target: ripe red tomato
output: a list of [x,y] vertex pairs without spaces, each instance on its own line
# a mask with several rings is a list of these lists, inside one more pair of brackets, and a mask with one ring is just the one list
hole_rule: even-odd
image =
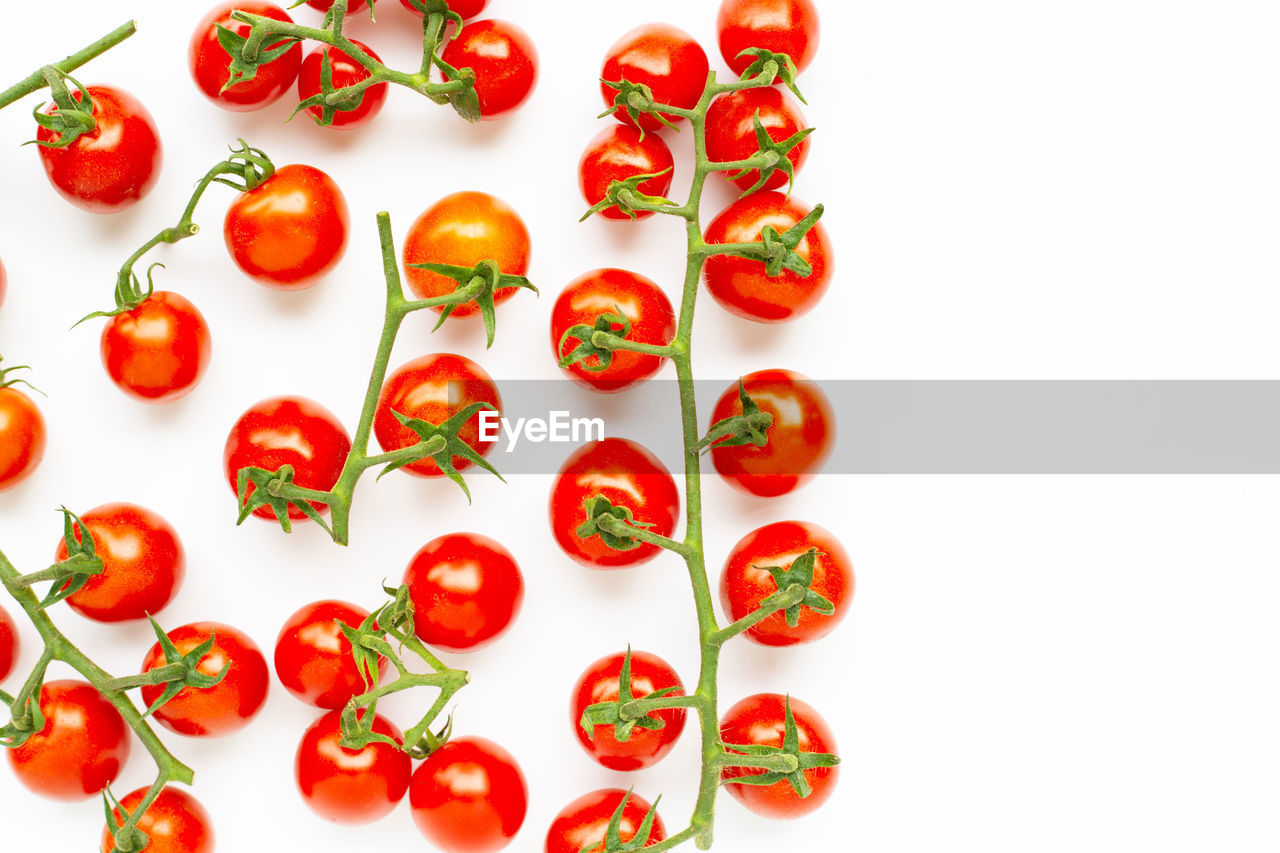
[[456,69],[471,68],[475,74],[474,87],[478,97],[481,120],[488,121],[503,117],[521,106],[532,94],[538,75],[538,54],[532,41],[524,30],[510,22],[498,19],[487,19],[466,24],[441,52],[441,59]]
[[[159,613],[175,595],[185,575],[185,553],[177,533],[167,521],[155,512],[130,503],[109,503],[90,510],[80,516],[93,537],[96,555],[103,560],[103,573],[89,577],[85,585],[66,599],[70,608],[88,618],[107,623],[141,619]],[[60,539],[56,548],[55,560],[62,561],[68,557],[66,542]],[[76,541],[81,541],[79,527],[74,527]]]
[[131,732],[118,711],[90,683],[69,679],[44,682],[40,690],[39,704],[46,721],[43,728],[19,747],[5,750],[10,764],[19,781],[31,791],[52,800],[79,801],[94,797],[117,777],[128,757],[131,745]]
[[[649,86],[655,103],[686,109],[694,107],[702,95],[709,71],[709,64],[705,51],[688,32],[668,24],[654,23],[640,26],[628,32],[608,49],[600,76],[602,81],[615,82],[622,80]],[[639,117],[638,127],[646,131],[654,131],[664,126],[655,115],[646,114]],[[602,82],[601,90],[605,105],[612,107],[618,94],[617,90]],[[613,112],[615,118],[627,125],[636,125],[624,108]],[[678,123],[682,118],[669,114],[663,114],[669,122]]]
[[549,509],[552,531],[560,547],[574,560],[590,568],[606,569],[635,565],[648,561],[657,555],[659,547],[645,542],[629,550],[614,550],[598,535],[585,539],[579,537],[575,530],[587,520],[583,502],[599,494],[615,505],[630,508],[634,521],[650,524],[649,531],[669,537],[674,529],[679,507],[679,493],[670,472],[653,454],[637,443],[619,438],[608,438],[584,445],[567,459],[557,476],[550,495]]
[[818,47],[820,34],[818,12],[813,0],[723,0],[717,18],[718,39],[722,56],[733,72],[740,75],[754,60],[753,56],[738,56],[742,51],[749,48],[762,48],[789,55],[799,71],[803,71],[812,62]]
[[[179,788],[166,785],[137,822],[137,828],[148,837],[145,853],[215,853],[215,835],[210,816],[199,801]],[[115,849],[114,832],[126,822],[122,809],[131,815],[143,800],[149,788],[140,788],[125,796],[113,813],[114,826],[104,826],[101,842],[101,853],[112,853]]]
[[[304,100],[321,93],[323,55],[328,54],[331,64],[331,84],[333,89],[343,88],[368,78],[370,74],[362,65],[345,52],[337,48],[325,45],[310,53],[303,61],[297,81],[299,100]],[[352,110],[339,110],[334,113],[330,127],[346,129],[353,129],[369,123],[381,110],[386,99],[388,83],[377,83],[364,90],[360,105]],[[353,39],[353,43],[374,59],[381,62],[380,57],[368,46]],[[323,111],[320,106],[312,106],[307,108],[312,117],[321,118]]]
[[[779,143],[806,129],[807,123],[795,100],[779,88],[767,87],[747,89],[721,95],[710,104],[706,120],[706,153],[712,162],[732,162],[747,159],[760,151],[753,121],[757,115],[769,137]],[[807,137],[786,154],[797,174],[808,157],[809,141]],[[743,191],[753,188],[760,178],[760,170],[753,170],[732,180]],[[783,171],[775,170],[760,190],[776,189],[788,185],[788,177]],[[727,178],[731,172],[718,172]]]
[[7,289],[7,279],[3,263],[0,263],[0,305],[3,304]]
[[[484,9],[489,0],[450,0],[447,4],[451,10],[464,19],[468,19],[477,15]],[[417,12],[409,0],[400,0],[401,4],[407,9]]]
[[[257,467],[274,471],[287,464],[293,466],[295,485],[318,490],[330,490],[337,481],[351,448],[351,441],[345,429],[333,413],[316,402],[300,397],[276,397],[259,401],[243,413],[231,429],[224,450],[224,469],[232,490],[236,492],[238,471],[245,467]],[[254,514],[265,519],[276,520],[270,506],[254,509]],[[303,511],[290,504],[289,519],[297,521],[307,518]],[[328,511],[325,505],[312,501],[312,506],[318,511]]]
[[[374,432],[381,448],[388,452],[411,446],[419,442],[419,436],[396,419],[392,411],[437,425],[474,403],[483,402],[501,410],[501,398],[491,377],[476,363],[460,355],[441,353],[417,358],[401,366],[388,377],[381,391],[373,424]],[[480,440],[479,413],[475,413],[457,434],[462,441],[482,456],[488,453],[495,443]],[[432,458],[422,458],[399,469],[419,477],[436,477],[444,474]],[[456,470],[463,471],[473,463],[461,457],[453,457]]]
[[[761,410],[774,416],[766,447],[759,448],[749,445],[730,447],[712,446],[710,453],[716,470],[731,485],[750,494],[769,497],[785,494],[808,482],[826,461],[834,445],[835,419],[830,403],[817,384],[800,374],[785,370],[763,370],[742,377],[747,392]],[[712,413],[712,423],[743,413],[736,384],[720,397]]]
[[[635,726],[626,741],[617,741],[614,725],[597,725],[589,735],[580,724],[583,712],[591,704],[617,701],[619,697],[622,667],[625,659],[625,653],[617,653],[597,659],[585,669],[576,682],[570,704],[570,723],[580,743],[589,755],[603,766],[613,770],[630,771],[652,766],[671,751],[684,728],[687,713],[681,708],[663,710],[652,715],[664,724],[663,728],[651,729]],[[633,698],[640,699],[658,691],[674,687],[674,695],[685,695],[684,687],[677,673],[668,663],[656,655],[632,649],[630,687]]]
[[[125,91],[109,86],[88,86],[87,90],[93,103],[92,114],[96,124],[95,129],[79,136],[65,148],[54,148],[38,144],[39,155],[49,179],[60,195],[75,206],[92,213],[111,213],[132,205],[148,194],[158,180],[162,157],[162,144],[154,121],[142,103]],[[41,143],[56,141],[61,135],[39,126],[36,139]],[[81,101],[81,92],[73,89],[74,100]],[[44,111],[50,114],[52,105]]]
[[29,476],[39,464],[43,457],[46,445],[46,426],[40,411],[28,395],[14,387],[0,387],[0,493],[10,489]]
[[[324,714],[306,730],[296,753],[295,778],[305,802],[315,813],[332,822],[352,825],[372,822],[389,814],[403,797],[408,787],[412,770],[410,758],[406,753],[386,743],[374,742],[359,750],[351,750],[339,745],[341,737],[341,710]],[[403,744],[403,734],[393,723],[375,714],[372,730]],[[358,712],[361,719],[366,711]]]
[[224,225],[224,238],[232,258],[244,273],[265,286],[281,290],[299,290],[312,286],[335,267],[345,253],[349,218],[345,198],[335,182],[325,173],[315,167],[294,164],[281,167],[267,180],[253,190],[239,195],[229,208]]
[[0,606],[0,683],[11,673],[20,653],[20,639],[14,622],[4,608]]
[[[307,5],[321,12],[328,12],[334,4],[335,0],[307,0]],[[366,0],[349,0],[346,14],[348,16],[366,9]]]
[[195,387],[207,369],[211,353],[210,332],[204,317],[190,301],[173,292],[156,291],[136,308],[112,317],[102,332],[100,347],[102,361],[112,381],[128,396],[146,403],[166,403],[183,397]]
[[[626,797],[620,825],[619,837],[624,843],[633,839],[652,805],[644,799],[621,789],[601,789],[578,798],[562,809],[553,821],[546,836],[545,853],[597,853],[604,850],[604,839],[613,814]],[[666,830],[661,818],[655,816],[646,848],[666,839]]]
[[520,610],[524,595],[524,583],[519,567],[509,551],[493,539],[476,533],[457,533],[436,538],[421,548],[410,561],[403,578],[414,606],[416,634],[429,646],[456,652],[471,651],[489,644],[507,630]]
[[[637,191],[646,195],[665,197],[672,183],[674,161],[671,151],[658,135],[649,132],[642,137],[640,131],[629,125],[613,125],[607,127],[592,139],[579,162],[579,187],[585,201],[592,206],[603,200],[612,181],[622,181],[637,175],[665,173],[641,182]],[[632,218],[615,204],[598,212],[603,218],[619,220]],[[653,211],[635,211],[635,219],[642,219],[654,215]]]
[[[267,64],[259,67],[254,78],[223,90],[230,77],[229,68],[231,57],[217,40],[217,29],[219,25],[242,37],[250,32],[250,24],[231,19],[231,11],[238,10],[290,23],[294,20],[279,6],[257,0],[235,0],[218,4],[196,26],[188,51],[188,59],[191,76],[204,96],[218,106],[231,111],[248,111],[260,109],[278,100],[292,85],[298,74],[302,52],[301,43],[294,43],[284,54]],[[279,40],[266,47],[279,45]]]
[[[200,673],[214,677],[230,665],[222,681],[211,687],[200,689],[185,687],[154,713],[154,717],[173,732],[193,736],[221,737],[241,730],[258,714],[266,700],[269,677],[266,661],[259,648],[248,635],[231,626],[214,622],[196,622],[173,629],[166,634],[179,652],[185,655],[213,636],[215,641],[211,649],[201,659],[197,668]],[[144,658],[142,669],[143,673],[167,664],[160,643],[155,643]],[[148,685],[141,688],[143,701],[148,707],[163,693],[164,685]]]
[[768,568],[777,567],[785,569],[813,548],[817,549],[810,589],[830,601],[836,610],[831,615],[823,615],[808,607],[801,608],[797,626],[787,625],[784,611],[775,612],[745,632],[749,639],[766,646],[783,646],[814,641],[830,633],[846,615],[851,605],[855,581],[851,562],[847,553],[837,538],[827,530],[815,524],[796,521],[784,521],[763,526],[746,535],[734,547],[727,558],[721,579],[720,594],[723,607],[730,620],[735,622],[756,610],[763,599],[780,590]]
[[[571,353],[580,343],[578,338],[570,337],[560,346],[561,339],[571,327],[582,324],[593,326],[600,315],[607,313],[624,317],[632,324],[626,339],[646,344],[663,345],[670,343],[678,328],[670,301],[660,287],[648,278],[626,270],[605,268],[585,273],[566,286],[557,299],[551,315],[551,342],[559,357]],[[600,359],[593,355],[564,369],[565,374],[581,385],[605,393],[616,393],[649,379],[661,369],[665,359],[647,354],[619,350],[613,352],[609,366],[601,371],[588,370],[587,366],[599,366]],[[611,330],[621,334],[622,325],[614,322]]]
[[[427,270],[409,267],[418,263],[438,263],[472,267],[484,260],[494,261],[502,273],[521,276],[527,273],[531,250],[529,231],[516,211],[500,199],[482,192],[466,191],[444,197],[421,214],[411,226],[403,250],[406,279],[414,294],[421,300],[450,293],[460,287],[455,280]],[[479,310],[473,301],[455,307],[451,317],[474,316]],[[493,301],[498,304],[513,296],[517,288],[509,287],[496,290]]]
[[[804,776],[813,791],[802,799],[786,779],[765,787],[730,783],[735,777],[755,775],[760,771],[753,768],[725,767],[721,775],[728,792],[755,813],[769,818],[790,819],[810,813],[818,808],[831,796],[838,778],[838,767],[817,767],[804,771]],[[785,696],[774,693],[762,693],[748,696],[726,711],[721,720],[720,735],[727,745],[752,745],[782,747],[785,733]],[[798,735],[798,747],[801,752],[836,753],[834,734],[823,718],[808,704],[791,696],[790,705]]]
[[[340,709],[352,698],[371,688],[363,679],[353,657],[351,644],[342,633],[339,623],[357,629],[369,614],[367,610],[344,601],[326,600],[307,604],[294,613],[284,624],[277,639],[274,654],[275,669],[278,677],[287,690],[303,702],[325,709]],[[388,661],[380,656],[378,670],[381,675],[387,671]]]
[[527,812],[528,790],[523,772],[512,755],[496,743],[481,737],[460,737],[446,743],[430,755],[413,773],[409,790],[413,819],[419,830],[431,844],[449,853],[491,853],[507,846],[521,828]]

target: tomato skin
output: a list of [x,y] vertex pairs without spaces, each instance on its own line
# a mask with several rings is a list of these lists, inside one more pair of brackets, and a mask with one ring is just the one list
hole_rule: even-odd
[[[328,12],[334,4],[335,0],[307,0],[307,5],[321,12]],[[363,11],[366,7],[366,0],[349,0],[346,15],[348,17],[357,12]]]
[[[78,137],[65,148],[37,147],[47,176],[59,194],[73,205],[92,213],[112,213],[130,206],[145,197],[157,182],[163,157],[160,136],[153,119],[141,102],[121,89],[105,86],[88,86],[87,90],[93,102],[92,114],[96,123],[95,129]],[[40,142],[56,141],[60,135],[40,126],[35,137]],[[82,94],[73,89],[73,98],[79,103]]]
[[[561,810],[553,821],[546,836],[545,853],[579,853],[588,847],[591,853],[604,850],[604,839],[613,814],[623,799],[627,798],[621,819],[619,837],[624,842],[632,840],[652,805],[646,800],[621,789],[602,789],[587,794],[571,802]],[[661,819],[656,814],[646,848],[666,839],[666,829]]]
[[524,581],[518,565],[508,550],[491,538],[475,533],[457,533],[436,538],[422,547],[410,561],[403,578],[414,606],[416,634],[429,646],[455,652],[473,651],[491,643],[508,630],[520,610],[524,596]]
[[30,790],[48,799],[71,802],[92,798],[115,779],[127,761],[131,745],[131,732],[118,711],[89,682],[67,679],[44,682],[40,690],[40,708],[45,717],[45,726],[20,747],[5,750],[11,767],[19,781]]
[[[655,103],[686,109],[694,107],[702,94],[709,71],[709,62],[704,50],[691,35],[679,28],[668,24],[652,23],[639,26],[625,34],[612,45],[606,54],[600,77],[602,81],[617,82],[621,80],[649,86]],[[635,122],[624,109],[619,109],[612,114],[620,122],[653,132],[664,126],[655,115],[643,114]],[[614,106],[619,91],[601,82],[601,92],[606,107]],[[670,122],[677,125],[683,118],[670,114],[662,114]]]
[[634,442],[617,437],[587,443],[571,454],[558,473],[550,495],[549,510],[551,527],[558,544],[572,559],[589,568],[607,569],[637,565],[652,559],[662,549],[648,542],[626,551],[612,549],[597,535],[584,540],[574,532],[586,519],[583,502],[594,495],[602,495],[616,506],[625,506],[631,509],[635,521],[651,523],[650,532],[669,537],[674,529],[679,509],[679,493],[670,472],[649,450]]
[[178,294],[166,291],[156,291],[137,307],[110,318],[101,336],[100,351],[103,364],[110,378],[127,396],[145,403],[167,403],[181,398],[193,390],[207,370],[212,350],[209,328],[203,316],[191,302]]
[[734,73],[740,75],[754,60],[753,56],[739,56],[740,51],[750,48],[763,48],[790,56],[799,72],[810,65],[817,51],[820,34],[818,12],[813,0],[722,0],[717,19],[717,31],[721,54]]
[[32,474],[43,458],[46,446],[46,426],[40,411],[28,395],[14,387],[0,387],[0,493],[9,490]]
[[[832,794],[838,778],[839,767],[820,767],[806,770],[805,777],[812,789],[808,797],[800,798],[786,779],[768,786],[725,784],[724,788],[754,813],[774,819],[791,819],[811,813],[822,805]],[[773,693],[762,693],[748,696],[727,710],[721,720],[720,733],[725,744],[782,746],[785,732],[785,695]],[[800,752],[837,753],[834,735],[825,720],[806,703],[791,696],[790,706],[796,724]],[[725,767],[721,772],[722,781],[758,773],[754,768]]]
[[[359,750],[350,750],[338,745],[341,738],[341,711],[334,710],[320,717],[305,732],[297,750],[295,762],[295,779],[305,802],[315,813],[331,822],[352,825],[371,823],[389,814],[403,797],[409,785],[412,767],[408,754],[385,743],[372,743]],[[375,715],[372,730],[403,744],[403,733],[391,722],[379,715]]]
[[238,10],[290,23],[294,21],[286,11],[277,5],[256,0],[234,0],[219,4],[201,19],[194,32],[188,50],[188,63],[191,75],[197,87],[206,98],[223,109],[239,112],[257,110],[274,103],[293,85],[301,64],[302,50],[300,43],[295,43],[282,56],[260,67],[252,80],[240,82],[222,92],[229,78],[230,57],[217,40],[218,24],[239,36],[246,36],[252,27],[246,22],[231,20],[231,11]]
[[[260,649],[247,634],[231,626],[214,622],[196,622],[173,629],[166,634],[181,654],[186,654],[214,635],[214,646],[200,661],[197,668],[200,673],[216,677],[226,665],[231,665],[223,680],[212,687],[201,689],[185,687],[152,715],[171,731],[188,736],[219,737],[231,734],[247,726],[263,707],[268,691],[269,674],[266,661]],[[143,660],[142,673],[166,664],[160,645],[156,642]],[[143,702],[148,707],[163,693],[164,685],[148,685],[141,688]]]
[[[617,701],[619,697],[621,674],[625,653],[615,653],[596,660],[586,668],[575,683],[570,704],[570,723],[583,749],[598,763],[612,770],[631,771],[653,766],[671,751],[683,730],[687,712],[681,708],[662,710],[652,715],[666,724],[663,728],[655,730],[635,726],[626,742],[616,740],[614,726],[598,725],[590,736],[580,724],[583,711],[592,704]],[[631,689],[633,697],[639,699],[672,686],[678,688],[672,695],[685,695],[684,687],[676,671],[663,659],[648,652],[631,650]]]
[[[136,827],[149,837],[144,853],[215,853],[215,834],[210,816],[201,803],[181,789],[166,785],[139,820]],[[111,853],[115,849],[114,832],[127,821],[120,807],[112,811],[114,827],[104,826],[100,847],[101,853]],[[149,788],[139,788],[121,799],[120,806],[131,814],[144,799]]]
[[4,608],[0,606],[0,683],[9,676],[19,656],[21,647],[20,638],[13,620]]
[[[835,417],[831,405],[816,382],[796,372],[776,369],[755,372],[742,377],[746,390],[762,411],[771,413],[774,421],[768,432],[768,443],[763,449],[748,445],[736,447],[712,447],[710,453],[717,472],[732,486],[750,494],[772,497],[787,493],[809,482],[829,457],[834,443]],[[712,413],[712,423],[742,413],[736,383],[720,397]]]
[[476,75],[474,83],[482,121],[491,121],[505,116],[524,104],[535,88],[538,76],[538,54],[532,41],[524,30],[510,22],[498,19],[487,19],[466,24],[441,52],[441,58],[456,69],[472,68]]
[[[352,656],[352,647],[339,627],[339,623],[357,629],[369,614],[367,610],[345,601],[323,600],[304,605],[285,622],[277,638],[274,653],[274,666],[279,680],[290,693],[303,702],[324,709],[340,709],[353,697],[373,687],[365,684]],[[378,674],[385,674],[389,664],[385,658],[379,657]]]
[[[602,313],[622,314],[632,325],[626,339],[648,344],[666,345],[674,338],[677,328],[676,318],[668,297],[656,283],[641,275],[622,269],[606,268],[589,271],[570,282],[560,294],[553,308],[551,318],[551,343],[558,356],[568,355],[578,344],[580,340],[571,336],[560,349],[560,341],[568,329],[579,324],[592,326]],[[614,351],[609,365],[604,371],[590,371],[585,365],[598,366],[599,358],[594,356],[563,369],[564,373],[580,385],[602,393],[616,393],[639,384],[655,375],[663,366],[665,359],[652,355],[620,350]],[[623,327],[615,322],[612,330],[620,334]]]
[[7,277],[3,263],[0,263],[0,305],[3,304],[7,289]]
[[[579,161],[579,189],[588,205],[593,206],[605,198],[610,183],[615,180],[621,181],[642,174],[666,173],[640,182],[638,192],[648,195],[665,197],[672,183],[673,155],[664,141],[655,133],[646,133],[642,139],[640,131],[629,125],[613,125],[607,127],[593,138]],[[597,212],[603,218],[614,220],[630,220],[630,215],[620,210],[616,204]],[[653,211],[635,211],[635,220],[644,219],[654,215]]]
[[522,827],[528,808],[528,787],[520,766],[509,752],[494,742],[481,737],[459,737],[446,743],[430,755],[415,771],[410,782],[409,795],[415,825],[431,844],[449,853],[491,853],[507,846]]
[[[336,89],[355,84],[369,77],[369,72],[347,53],[335,47],[325,45],[313,51],[303,60],[297,81],[299,100],[304,100],[321,93],[323,55],[328,54],[332,67],[332,87]],[[365,89],[359,106],[353,110],[339,110],[334,113],[330,127],[340,129],[352,129],[366,125],[380,112],[385,102],[389,86],[385,83],[377,83]],[[374,59],[381,62],[380,57],[368,46],[353,39],[353,43]],[[307,111],[318,120],[324,111],[319,106],[310,106]]]
[[[785,141],[808,126],[795,100],[779,88],[765,87],[730,92],[716,98],[709,107],[706,120],[706,152],[712,162],[732,162],[746,159],[758,153],[759,147],[754,128],[754,117],[758,114],[762,125],[773,141]],[[786,154],[797,175],[807,159],[810,139],[806,137]],[[775,170],[758,192],[777,189],[788,185],[788,178],[781,170]],[[743,191],[751,189],[760,178],[760,170],[752,170],[745,175],[731,180]],[[727,180],[731,173],[720,171]]]
[[224,224],[224,238],[231,257],[244,273],[259,283],[276,290],[300,290],[313,286],[336,266],[345,253],[349,226],[349,214],[345,198],[335,182],[325,172],[310,166],[293,164],[282,167],[254,190],[240,194],[229,208]]
[[[450,0],[447,5],[464,20],[476,16],[486,7],[488,0]],[[408,10],[419,13],[411,4],[410,0],[400,0],[401,4]]]

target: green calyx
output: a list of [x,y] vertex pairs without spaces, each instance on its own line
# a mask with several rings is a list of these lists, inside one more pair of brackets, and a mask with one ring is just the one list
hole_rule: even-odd
[[290,506],[294,506],[332,535],[332,531],[311,502],[311,498],[317,497],[321,493],[294,485],[295,471],[290,464],[273,471],[257,467],[242,467],[237,473],[237,495],[239,506],[237,525],[241,524],[257,509],[264,506],[269,507],[285,532],[291,532]]
[[796,78],[799,73],[790,55],[770,51],[763,48],[749,48],[739,53],[738,57],[753,56],[753,60],[740,76],[743,81],[768,76],[763,85],[770,85],[779,78],[802,103],[808,103],[796,85]]
[[[761,190],[776,171],[780,171],[788,177],[788,196],[795,180],[794,166],[788,156],[791,151],[813,132],[814,128],[805,128],[784,140],[775,141],[769,135],[761,121],[758,109],[753,117],[753,125],[760,156],[768,160],[770,165],[760,166],[758,180],[739,196],[744,197]],[[728,176],[735,181],[749,174],[752,169],[743,169]]]
[[835,610],[833,603],[811,588],[813,582],[816,559],[822,553],[816,548],[810,548],[807,552],[798,557],[787,567],[763,567],[772,577],[780,592],[785,591],[793,585],[798,585],[805,590],[803,598],[798,602],[784,609],[786,625],[793,628],[797,626],[802,610],[808,608],[821,615],[830,616]]
[[117,814],[125,820],[113,835],[114,848],[112,853],[138,853],[146,849],[150,840],[149,836],[137,827],[137,821],[141,816],[140,810],[136,816],[121,805],[108,786],[103,792],[103,803],[106,816],[106,826],[110,827],[118,824]]
[[151,715],[185,688],[206,689],[220,683],[229,671],[231,664],[227,663],[217,675],[211,676],[199,672],[198,668],[201,661],[212,649],[216,641],[216,633],[184,655],[180,653],[168,636],[153,618],[148,617],[166,661],[163,674],[166,687],[161,694],[143,714],[144,718]]
[[[596,703],[585,708],[578,724],[593,739],[595,726],[604,725],[613,726],[615,739],[619,742],[627,742],[636,727],[651,730],[665,729],[666,722],[646,712],[636,713],[631,709],[636,699],[632,689],[631,672],[631,650],[628,646],[619,677],[619,691],[617,701]],[[647,694],[642,699],[659,699],[677,692],[680,688],[672,686]]]
[[655,101],[650,87],[645,84],[639,84],[626,80],[612,81],[601,79],[601,83],[617,92],[612,106],[597,117],[601,118],[622,111],[640,131],[642,140],[645,132],[638,119],[643,115],[650,115],[666,127],[676,127],[658,107],[662,106]]
[[773,420],[772,414],[762,411],[752,398],[747,394],[742,380],[739,379],[739,396],[742,413],[719,421],[712,425],[706,436],[695,445],[693,451],[700,453],[711,447],[726,447],[750,445],[763,448],[767,443],[767,434]]
[[0,355],[0,388],[14,387],[20,383],[37,392],[43,394],[41,391],[24,378],[20,377],[14,378],[10,378],[11,373],[21,370],[30,370],[31,368],[27,365],[23,364],[6,367],[3,366],[3,357]]
[[443,300],[438,300],[434,304],[443,305],[443,310],[433,330],[439,329],[459,305],[474,302],[479,310],[486,329],[486,346],[491,347],[495,339],[496,329],[495,293],[499,289],[516,287],[530,290],[537,294],[539,290],[527,277],[502,273],[493,260],[485,260],[472,267],[434,263],[410,263],[411,268],[427,270],[454,280],[459,286]]
[[446,476],[460,487],[470,503],[471,497],[467,484],[453,462],[454,457],[460,457],[482,468],[505,482],[500,473],[477,452],[459,437],[459,432],[472,417],[482,410],[497,411],[491,404],[477,401],[456,413],[438,425],[420,419],[410,418],[395,410],[391,412],[401,424],[419,436],[420,441],[411,448],[405,448],[404,455],[388,463],[378,475],[379,479],[387,473],[424,458],[430,458]]
[[[59,136],[55,141],[31,140],[24,145],[33,143],[50,148],[66,148],[81,136],[93,132],[96,128],[96,121],[93,116],[94,103],[86,87],[54,66],[47,66],[42,70],[49,85],[55,108],[50,114],[42,113],[43,103],[33,108],[33,119],[41,127]],[[69,81],[78,89],[79,99],[73,97],[65,82]]]
[[676,203],[664,197],[650,195],[640,192],[639,185],[649,180],[666,174],[673,170],[669,168],[659,172],[634,175],[625,179],[611,181],[606,189],[604,197],[584,213],[579,221],[584,221],[593,215],[611,207],[615,207],[634,221],[639,212],[653,212],[664,207],[677,207]]
[[603,848],[596,846],[585,848],[583,853],[624,853],[641,850],[649,845],[652,829],[657,816],[657,809],[662,796],[657,797],[631,839],[624,842],[621,837],[621,825],[626,806],[631,797],[633,789],[629,789],[622,799],[612,815],[606,831]]
[[[221,91],[225,91],[238,84],[250,81],[256,78],[259,68],[272,62],[284,55],[302,39],[286,37],[265,48],[262,45],[263,38],[253,30],[246,36],[240,35],[218,24],[216,36],[219,44],[231,59],[228,68],[229,76]],[[241,20],[239,12],[232,16]]]
[[593,332],[602,332],[625,339],[632,326],[620,307],[615,305],[615,313],[604,313],[598,316],[593,325],[577,324],[566,330],[558,343],[558,352],[564,353],[566,344],[571,340],[577,340],[579,344],[571,351],[561,356],[558,363],[561,368],[567,368],[580,363],[584,369],[593,372],[601,372],[607,370],[612,363],[613,349],[608,346],[599,346],[593,340]]
[[628,529],[643,530],[653,526],[652,524],[635,520],[631,509],[624,505],[614,505],[605,497],[597,495],[587,498],[584,502],[584,510],[587,520],[574,531],[579,538],[586,539],[597,535],[612,549],[625,551],[634,549],[643,544],[641,540],[627,533]]
[[785,723],[783,743],[781,747],[758,745],[742,745],[726,744],[727,749],[750,756],[790,756],[795,762],[784,762],[789,766],[794,763],[794,768],[786,770],[767,770],[758,774],[736,777],[725,780],[724,784],[736,784],[758,786],[770,786],[786,780],[798,796],[805,799],[812,791],[803,771],[817,768],[834,767],[841,762],[835,754],[825,753],[802,752],[799,748],[799,735],[788,696],[785,703]]

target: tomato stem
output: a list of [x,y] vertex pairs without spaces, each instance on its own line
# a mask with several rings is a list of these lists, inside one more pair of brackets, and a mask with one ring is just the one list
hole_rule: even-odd
[[78,68],[136,33],[136,22],[131,20],[84,48],[56,63],[38,69],[22,80],[0,93],[0,109],[48,86],[47,69],[65,74]]

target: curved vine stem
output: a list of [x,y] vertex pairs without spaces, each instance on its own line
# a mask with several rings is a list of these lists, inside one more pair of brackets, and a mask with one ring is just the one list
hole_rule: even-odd
[[78,68],[125,40],[136,32],[136,22],[131,20],[96,41],[58,62],[38,69],[19,82],[0,92],[0,110],[26,96],[42,89],[49,85],[50,72],[65,74]]

